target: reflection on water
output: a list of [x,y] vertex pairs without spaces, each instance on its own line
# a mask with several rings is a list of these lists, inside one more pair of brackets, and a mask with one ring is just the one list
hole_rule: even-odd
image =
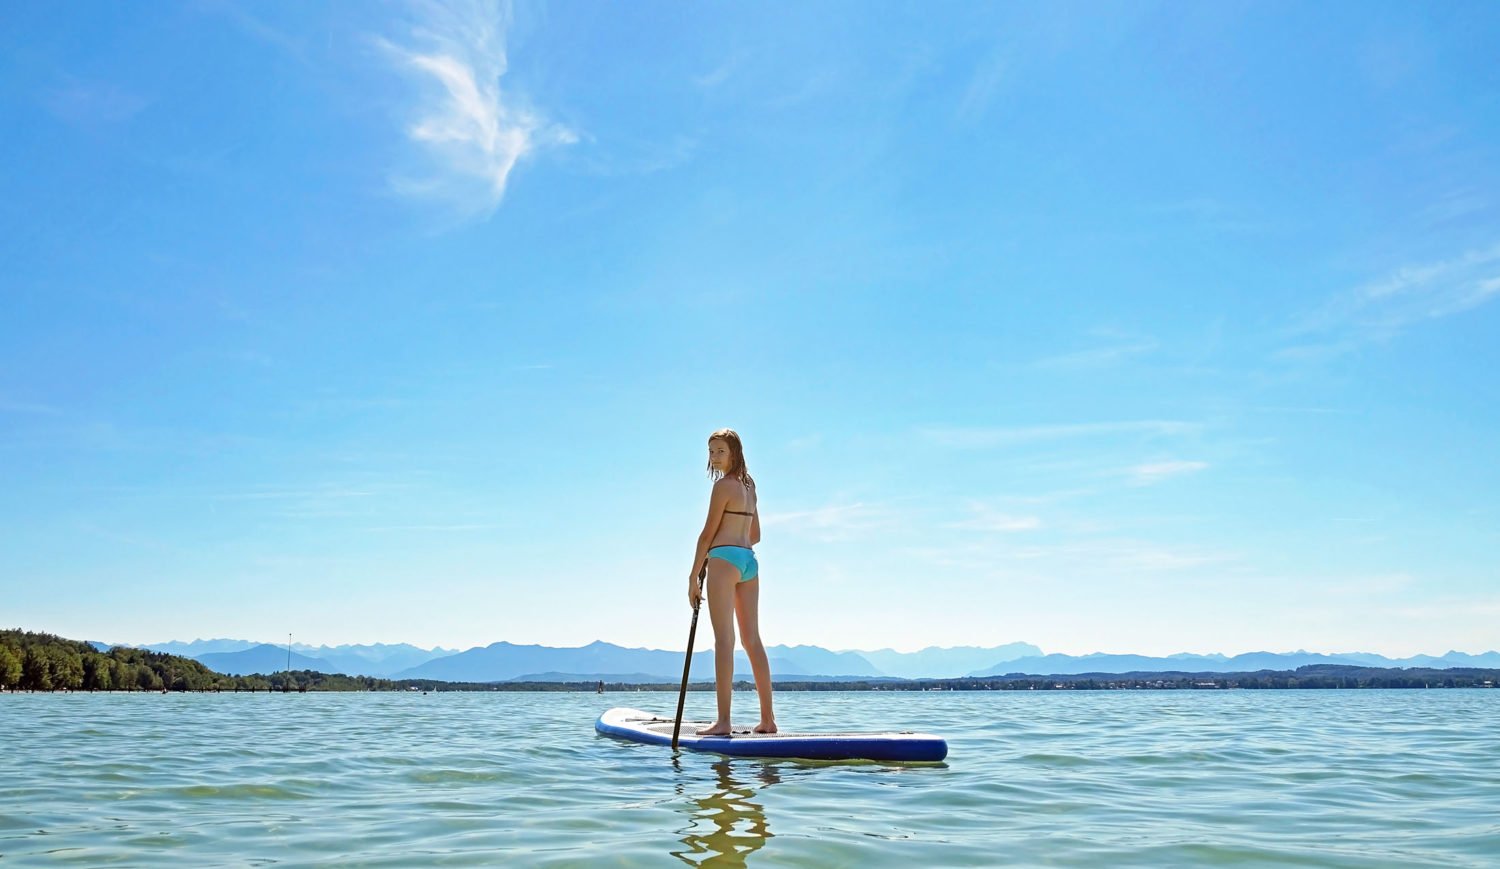
[[[748,856],[763,847],[772,834],[769,829],[763,806],[754,799],[758,790],[779,782],[780,777],[775,767],[767,763],[741,760],[737,768],[734,761],[726,757],[712,765],[717,780],[709,783],[711,792],[706,795],[693,795],[693,791],[702,789],[702,785],[679,778],[677,789],[679,795],[688,798],[686,808],[692,818],[681,839],[687,850],[670,852],[688,865],[708,867],[744,866]],[[674,757],[674,763],[679,773],[684,772],[680,762]]]

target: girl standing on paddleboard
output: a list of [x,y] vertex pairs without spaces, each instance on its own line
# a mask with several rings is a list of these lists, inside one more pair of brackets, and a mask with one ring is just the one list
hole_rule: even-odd
[[708,728],[697,731],[698,735],[726,735],[730,733],[736,619],[739,625],[740,639],[750,663],[760,701],[760,723],[754,728],[757,733],[774,733],[777,729],[773,713],[771,676],[767,656],[759,634],[758,617],[759,570],[752,547],[761,540],[755,483],[747,471],[740,436],[728,428],[715,431],[708,440],[708,471],[714,481],[706,523],[698,541],[688,584],[689,604],[696,610],[700,601],[699,575],[706,569],[706,586],[711,620],[715,636],[715,660],[717,720]]

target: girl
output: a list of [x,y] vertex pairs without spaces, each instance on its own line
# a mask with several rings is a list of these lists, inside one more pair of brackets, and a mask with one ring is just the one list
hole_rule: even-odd
[[715,666],[718,719],[709,727],[698,731],[698,735],[728,735],[731,731],[731,710],[735,637],[734,620],[738,619],[741,641],[750,663],[760,703],[760,723],[753,729],[758,733],[774,733],[777,729],[772,708],[772,685],[768,659],[758,631],[758,565],[751,547],[761,541],[755,483],[747,471],[741,441],[736,431],[721,428],[709,437],[708,471],[714,481],[706,523],[699,537],[688,584],[689,604],[696,610],[700,602],[699,576],[705,571],[709,607],[715,638]]

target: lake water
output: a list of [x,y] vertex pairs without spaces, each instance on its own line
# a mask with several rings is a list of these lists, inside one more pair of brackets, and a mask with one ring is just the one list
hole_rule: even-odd
[[[0,865],[414,865],[597,866],[1084,866],[1500,866],[1500,690],[784,693],[777,696],[783,729],[915,729],[947,736],[950,758],[940,766],[756,762],[620,742],[594,734],[597,713],[616,705],[671,713],[673,693],[558,694],[502,693],[239,695],[0,695]],[[713,697],[694,692],[688,714],[707,715]],[[737,694],[737,709],[754,712],[753,694]]]

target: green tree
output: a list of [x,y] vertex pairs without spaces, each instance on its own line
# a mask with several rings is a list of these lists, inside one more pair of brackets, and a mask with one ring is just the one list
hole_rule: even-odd
[[77,690],[83,686],[84,672],[81,655],[74,649],[54,646],[51,651],[50,659],[51,679],[53,688],[60,689]]
[[88,690],[109,690],[113,684],[111,677],[111,660],[106,656],[99,654],[90,654],[83,657],[84,681],[83,687]]
[[22,665],[20,661],[8,646],[0,645],[0,688],[16,688],[21,679],[22,673]]
[[52,683],[50,661],[50,656],[46,647],[40,646],[34,646],[27,648],[23,662],[22,687],[33,690],[52,690]]

